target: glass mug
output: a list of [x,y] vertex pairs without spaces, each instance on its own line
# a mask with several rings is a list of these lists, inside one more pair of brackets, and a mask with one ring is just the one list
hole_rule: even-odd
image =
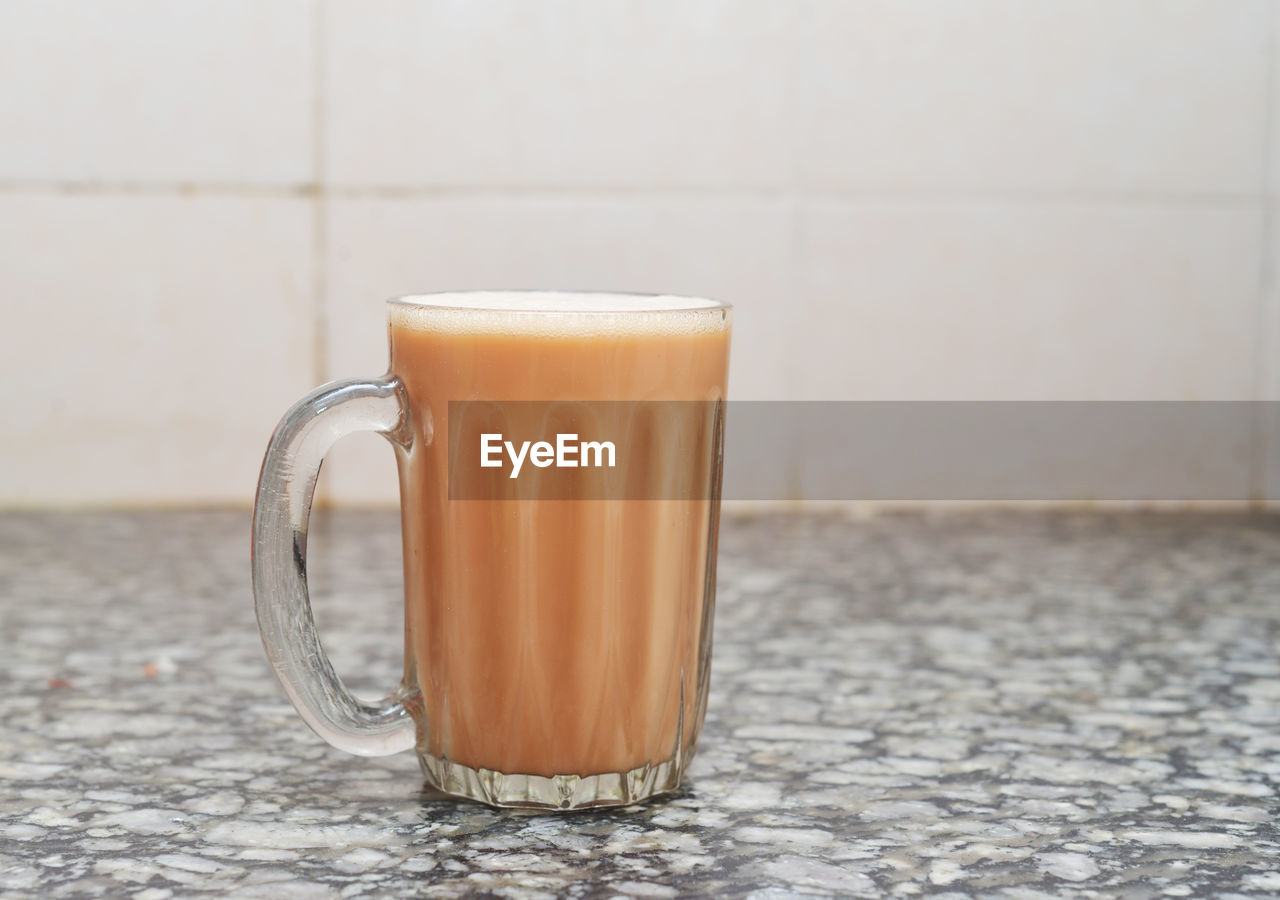
[[[676,788],[691,761],[705,714],[712,638],[723,424],[731,313],[727,305],[703,299],[647,295],[504,291],[451,293],[400,298],[389,302],[390,369],[384,377],[327,384],[296,404],[275,429],[265,456],[254,509],[252,568],[258,620],[266,652],[287,694],[305,721],[330,744],[349,753],[374,756],[415,748],[428,783],[444,792],[498,806],[570,809],[630,804]],[[400,485],[405,591],[405,666],[403,681],[385,698],[369,703],[352,696],[331,666],[318,638],[306,587],[306,548],[309,511],[321,460],[338,438],[363,429],[381,432],[395,447]],[[710,402],[715,411],[714,439],[672,449],[657,427],[635,427],[621,434],[616,463],[623,479],[643,484],[662,465],[705,490],[677,497],[563,499],[524,493],[525,499],[453,499],[449,453],[472,452],[450,437],[450,411],[461,401],[481,404],[524,401],[564,405],[654,400]],[[520,477],[540,478],[548,470],[526,466]]]

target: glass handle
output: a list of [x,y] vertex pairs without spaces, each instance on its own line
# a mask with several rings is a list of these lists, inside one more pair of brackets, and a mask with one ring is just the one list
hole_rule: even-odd
[[415,693],[403,685],[374,703],[355,699],[335,672],[319,640],[310,604],[306,574],[306,551],[309,516],[320,465],[326,453],[341,438],[356,431],[373,430],[404,446],[410,439],[408,407],[402,385],[392,375],[382,379],[336,382],[317,389],[290,409],[275,430],[267,450],[257,490],[253,521],[252,578],[261,637],[272,667],[297,711],[312,729],[334,747],[361,756],[387,755],[411,748],[415,742],[415,725],[405,705]]

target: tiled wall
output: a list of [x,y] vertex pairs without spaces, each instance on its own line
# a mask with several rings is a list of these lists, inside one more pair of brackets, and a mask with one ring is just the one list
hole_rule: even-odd
[[[486,286],[586,287],[710,294],[737,304],[732,393],[737,398],[1280,399],[1280,0],[683,0],[679,3],[608,0],[100,0],[0,0],[0,504],[248,502],[269,430],[290,402],[320,380],[381,372],[387,358],[381,299],[399,293]],[[390,452],[370,436],[339,449],[321,482],[331,500],[361,503],[395,498]],[[1280,443],[1279,420],[1247,436],[1259,460]],[[1256,472],[1257,488],[1280,498],[1279,454]]]

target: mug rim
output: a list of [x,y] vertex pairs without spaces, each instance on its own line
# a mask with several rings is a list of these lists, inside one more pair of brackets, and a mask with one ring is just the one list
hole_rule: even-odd
[[[627,291],[601,291],[585,289],[468,289],[400,295],[386,299],[387,306],[459,312],[492,312],[507,315],[546,315],[627,316],[651,314],[670,315],[719,313],[733,308],[729,303],[699,296]],[[476,302],[486,297],[507,297],[507,304]],[[549,303],[550,298],[559,298],[559,306]],[[609,306],[610,300],[627,302]],[[544,298],[542,306],[537,303],[537,298]],[[580,299],[581,303],[574,305],[573,299]],[[511,300],[528,301],[515,303]]]

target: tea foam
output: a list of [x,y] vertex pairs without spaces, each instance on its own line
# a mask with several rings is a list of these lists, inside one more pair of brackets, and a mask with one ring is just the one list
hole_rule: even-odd
[[468,291],[401,297],[388,302],[390,325],[406,329],[452,333],[495,333],[577,337],[595,335],[642,334],[669,335],[719,333],[728,329],[731,319],[730,307],[709,299],[668,295],[543,291]]

